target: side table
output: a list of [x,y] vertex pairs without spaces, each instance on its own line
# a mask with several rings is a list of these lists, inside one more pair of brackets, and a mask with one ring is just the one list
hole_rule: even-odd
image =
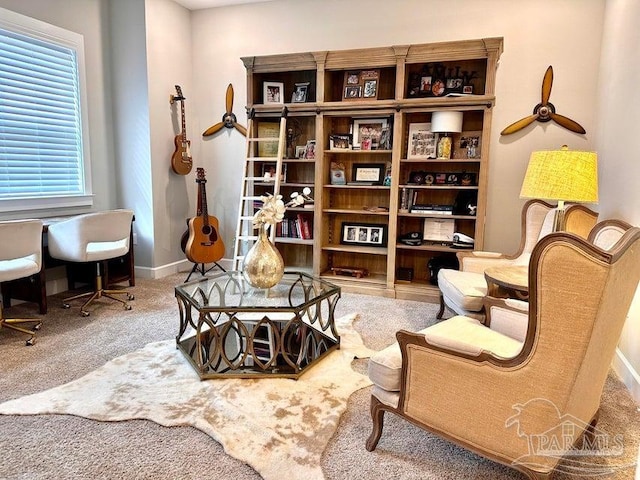
[[488,296],[503,298],[515,298],[521,300],[528,300],[528,265],[511,266],[492,267],[485,270],[485,278],[487,282],[488,290]]

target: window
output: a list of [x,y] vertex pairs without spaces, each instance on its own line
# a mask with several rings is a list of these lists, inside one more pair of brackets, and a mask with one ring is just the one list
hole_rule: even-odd
[[92,205],[86,119],[86,104],[84,92],[83,36],[0,8],[0,211],[31,210],[88,205]]

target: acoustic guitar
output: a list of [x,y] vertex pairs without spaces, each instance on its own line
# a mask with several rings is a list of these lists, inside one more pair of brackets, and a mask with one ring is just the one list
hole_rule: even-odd
[[188,222],[188,230],[189,234],[185,249],[185,253],[190,262],[197,263],[213,263],[218,261],[224,256],[225,248],[224,244],[218,233],[218,221],[216,217],[208,215],[208,212],[205,186],[206,182],[204,168],[197,168],[197,176],[196,181],[198,185],[198,195],[201,207],[201,215],[191,218]]
[[181,133],[175,136],[174,142],[175,146],[175,150],[171,158],[171,166],[173,171],[177,174],[182,175],[186,175],[191,172],[193,163],[190,153],[190,140],[187,139],[185,110],[184,103],[185,98],[179,85],[175,85],[177,95],[170,95],[170,103],[172,104],[179,100],[181,107]]

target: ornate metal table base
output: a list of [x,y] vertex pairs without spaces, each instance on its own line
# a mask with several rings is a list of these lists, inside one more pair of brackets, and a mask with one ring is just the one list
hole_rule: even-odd
[[296,378],[330,352],[339,347],[340,341],[334,322],[334,310],[340,295],[340,288],[328,282],[301,272],[286,272],[280,283],[269,290],[256,289],[244,280],[241,272],[231,271],[209,276],[199,280],[177,286],[175,291],[180,313],[180,326],[176,340],[177,348],[182,351],[198,373],[201,379],[220,378],[258,378],[266,376]]

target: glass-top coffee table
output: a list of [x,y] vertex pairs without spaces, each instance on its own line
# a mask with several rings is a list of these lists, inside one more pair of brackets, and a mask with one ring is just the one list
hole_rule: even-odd
[[175,294],[179,305],[180,323],[176,343],[202,379],[221,378],[258,378],[266,376],[296,378],[330,352],[339,347],[340,341],[334,322],[334,311],[341,294],[339,287],[307,273],[288,271],[277,285],[267,290],[253,288],[245,279],[241,272],[229,271],[215,274],[175,287]]

